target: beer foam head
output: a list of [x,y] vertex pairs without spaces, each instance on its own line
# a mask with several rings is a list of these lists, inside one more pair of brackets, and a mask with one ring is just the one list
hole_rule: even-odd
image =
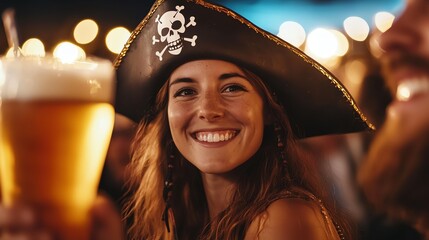
[[2,100],[47,100],[51,99],[64,100],[77,100],[107,102],[113,102],[115,82],[115,72],[111,62],[108,60],[96,58],[92,58],[82,61],[77,61],[70,63],[64,63],[57,59],[49,57],[22,57],[20,58],[4,58],[0,60],[0,92]]

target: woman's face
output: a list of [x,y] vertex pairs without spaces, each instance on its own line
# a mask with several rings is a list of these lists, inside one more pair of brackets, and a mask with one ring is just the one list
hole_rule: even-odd
[[237,66],[228,62],[217,60],[199,60],[186,63],[177,68],[170,76],[169,87],[168,118],[173,140],[178,149],[184,157],[204,173],[219,174],[229,172],[248,160],[259,149],[263,136],[264,120],[263,99]]

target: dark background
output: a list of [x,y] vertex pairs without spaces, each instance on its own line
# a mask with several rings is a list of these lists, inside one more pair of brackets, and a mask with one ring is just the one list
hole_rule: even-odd
[[[112,27],[122,26],[132,31],[144,17],[154,2],[154,0],[117,0],[113,1],[87,0],[0,0],[0,11],[2,12],[7,8],[14,8],[17,25],[21,44],[29,38],[38,38],[44,43],[46,52],[52,51],[53,46],[62,41],[72,41],[74,26],[83,19],[90,18],[96,21],[99,25],[99,36],[84,48],[87,53],[113,59],[115,55],[107,50],[104,43],[104,37]],[[396,4],[402,0],[209,0],[215,3],[220,3],[238,12],[266,30],[275,34],[283,17],[283,10],[285,15],[284,19],[293,14],[300,16],[301,22],[310,21],[320,25],[330,20],[329,24],[335,20],[336,27],[341,27],[344,13],[358,15],[368,15],[377,9],[382,10],[385,5],[388,9],[392,4]],[[3,26],[0,25],[0,55],[5,54],[8,48]],[[307,10],[317,11],[316,14]],[[373,6],[372,11],[369,6]]]
[[[114,27],[123,26],[130,30],[134,29],[147,13],[154,1],[145,0],[141,1],[120,0],[116,1],[84,1],[80,0],[72,1],[52,1],[48,0],[28,1],[16,1],[0,1],[0,8],[2,12],[7,8],[14,8],[16,21],[20,43],[29,38],[38,38],[42,40],[45,45],[46,51],[50,51],[52,47],[61,41],[70,41],[73,37],[73,30],[76,24],[83,19],[90,18],[96,21],[99,25],[99,35],[94,41],[85,47],[86,51],[96,55],[111,58],[113,57],[113,53],[108,52],[104,46],[104,37],[108,30]],[[6,53],[8,48],[3,26],[1,26],[0,35],[0,54]]]

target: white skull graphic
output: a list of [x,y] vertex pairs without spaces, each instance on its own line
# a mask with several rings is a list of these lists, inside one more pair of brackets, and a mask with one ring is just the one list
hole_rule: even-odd
[[180,54],[182,49],[183,45],[180,35],[184,33],[186,29],[185,26],[185,17],[179,12],[174,11],[165,12],[161,17],[158,22],[158,32],[161,38],[161,41],[164,42],[167,40],[168,46],[168,50],[171,54],[176,55]]
[[158,23],[157,30],[160,37],[160,40],[155,37],[157,36],[152,36],[152,45],[161,41],[162,43],[166,42],[166,46],[164,48],[161,52],[157,51],[155,54],[159,57],[160,61],[162,61],[162,57],[164,53],[168,47],[168,52],[173,55],[178,55],[181,53],[183,46],[183,40],[191,43],[191,46],[195,46],[196,42],[197,36],[195,35],[191,38],[182,37],[181,35],[185,33],[186,29],[190,26],[196,26],[195,17],[191,16],[188,23],[186,24],[185,16],[181,12],[184,8],[184,6],[176,6],[176,11],[170,11],[166,12],[160,17],[158,15],[155,21]]

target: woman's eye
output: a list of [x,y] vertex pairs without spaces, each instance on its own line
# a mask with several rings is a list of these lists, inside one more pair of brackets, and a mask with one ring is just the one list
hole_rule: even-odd
[[224,88],[224,92],[228,93],[230,92],[245,91],[247,90],[242,86],[240,85],[230,85]]
[[195,94],[195,90],[186,88],[187,89],[181,89],[177,91],[176,92],[174,95],[174,97],[176,97],[189,96]]

